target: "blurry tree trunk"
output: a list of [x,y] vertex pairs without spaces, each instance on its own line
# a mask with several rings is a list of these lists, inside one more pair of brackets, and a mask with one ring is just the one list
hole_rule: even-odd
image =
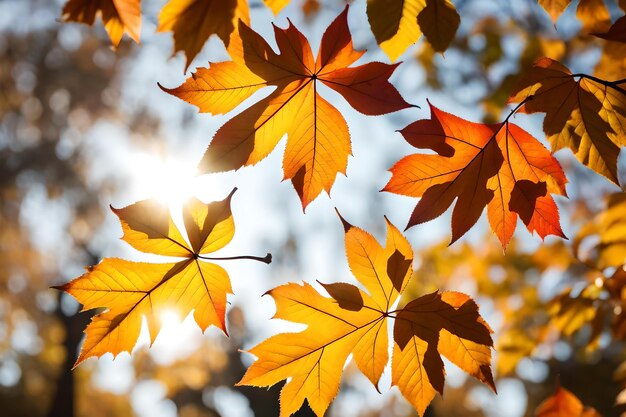
[[[47,417],[75,417],[75,405],[76,391],[73,367],[79,347],[83,337],[83,331],[90,321],[92,314],[86,313],[77,313],[70,316],[66,316],[61,309],[61,300],[62,294],[59,292],[57,307],[55,313],[64,327],[66,338],[65,336],[64,345],[66,353],[65,361],[62,366],[60,375],[56,382],[56,388]],[[99,259],[91,254],[88,264],[96,264]]]
[[60,320],[64,325],[66,336],[64,343],[66,354],[65,362],[62,367],[60,375],[56,382],[56,390],[48,413],[48,417],[75,417],[75,384],[74,373],[72,369],[78,348],[83,336],[83,330],[88,323],[91,316],[83,313],[78,313],[72,316],[65,316],[58,306],[56,313]]

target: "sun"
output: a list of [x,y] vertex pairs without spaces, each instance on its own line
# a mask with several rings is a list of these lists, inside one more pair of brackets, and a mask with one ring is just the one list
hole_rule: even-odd
[[186,201],[195,196],[198,190],[197,169],[197,160],[187,159],[178,155],[163,155],[139,152],[133,156],[131,164],[130,187],[136,191],[135,195],[140,195],[155,199],[164,205],[171,207],[183,205]]

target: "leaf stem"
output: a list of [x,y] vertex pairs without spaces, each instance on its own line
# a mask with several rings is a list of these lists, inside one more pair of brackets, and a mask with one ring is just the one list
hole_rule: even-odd
[[595,76],[582,73],[578,73],[576,74],[572,74],[572,77],[577,77],[584,78],[588,79],[605,86],[612,88],[617,91],[625,95],[626,95],[626,90],[618,85],[626,83],[626,79],[624,79],[613,81],[604,80],[596,77]]
[[208,260],[238,260],[243,259],[252,260],[265,263],[266,264],[270,264],[272,261],[272,257],[271,253],[267,253],[264,257],[260,257],[249,255],[240,256],[226,257],[212,257],[197,255],[197,258]]
[[507,123],[512,116],[525,104],[533,99],[534,99],[534,95],[528,95],[528,96],[518,103],[518,105],[510,111],[509,115],[501,122],[503,127],[506,123]]

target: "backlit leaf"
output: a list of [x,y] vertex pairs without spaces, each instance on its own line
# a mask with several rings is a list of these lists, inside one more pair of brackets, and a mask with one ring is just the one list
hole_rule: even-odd
[[84,23],[88,25],[92,25],[99,14],[113,45],[118,46],[124,33],[127,33],[135,42],[139,43],[141,25],[140,0],[68,0],[63,9],[62,16],[63,20]]
[[393,309],[411,274],[412,251],[407,241],[395,227],[387,221],[387,240],[384,248],[369,233],[345,223],[345,243],[350,269],[365,290],[348,283],[322,284],[332,298],[325,297],[310,285],[289,283],[269,291],[276,304],[275,318],[308,325],[301,333],[284,333],[273,336],[248,351],[257,358],[240,381],[239,385],[270,386],[287,379],[280,396],[280,416],[286,417],[296,412],[306,400],[317,416],[322,416],[338,392],[344,364],[351,353],[360,371],[376,386],[389,359],[388,352],[387,320],[395,318],[392,369],[392,381],[422,415],[437,391],[442,392],[445,372],[441,354],[457,365],[495,390],[490,368],[492,342],[489,328],[479,315],[477,305],[466,295],[459,293],[432,293],[411,301],[403,309]]
[[538,2],[543,8],[550,16],[553,23],[557,23],[556,22],[560,16],[568,6],[571,2],[571,0],[538,0]]
[[599,413],[593,409],[584,407],[580,400],[572,393],[566,389],[559,386],[554,394],[542,402],[537,409],[535,413],[535,417],[600,417]]
[[314,58],[308,41],[291,23],[287,29],[273,27],[280,54],[276,53],[261,36],[240,21],[241,40],[232,40],[229,48],[233,61],[213,64],[207,69],[201,69],[180,86],[166,91],[198,107],[200,111],[218,114],[230,111],[256,91],[267,86],[275,86],[275,90],[269,95],[231,119],[217,131],[200,164],[201,170],[205,172],[225,171],[255,164],[267,156],[286,133],[288,137],[283,163],[284,177],[291,180],[305,207],[323,191],[329,192],[338,173],[345,173],[351,146],[347,124],[337,109],[319,95],[317,89],[320,82],[341,94],[356,110],[368,115],[379,115],[410,107],[388,80],[396,66],[375,62],[349,68],[364,52],[354,50],[347,22],[347,7],[324,33],[317,59]]
[[216,34],[228,47],[231,34],[237,29],[239,18],[249,25],[249,13],[247,0],[170,0],[163,8],[159,15],[158,32],[172,31],[174,39],[174,53],[183,50],[186,56],[186,70],[191,62],[200,51],[211,35]]
[[626,92],[619,83],[600,80],[592,77],[573,74],[561,64],[549,58],[540,58],[533,67],[524,74],[515,92],[509,101],[517,104],[533,96],[525,103],[521,111],[529,113],[546,112],[543,128],[554,151],[567,147],[573,151],[580,162],[618,184],[617,169],[617,160],[621,147],[626,145]]
[[558,162],[543,145],[521,128],[507,121],[496,124],[483,124],[470,122],[440,110],[431,105],[431,119],[414,122],[401,131],[407,141],[416,148],[434,150],[436,154],[413,154],[402,159],[391,168],[392,177],[383,190],[399,194],[421,198],[412,214],[407,227],[434,219],[442,214],[456,201],[452,216],[452,242],[456,241],[474,225],[486,206],[491,227],[505,248],[511,238],[519,216],[530,232],[537,232],[542,238],[551,234],[564,237],[559,221],[559,213],[551,194],[565,195],[566,178]]
[[131,351],[140,333],[143,317],[147,319],[151,342],[155,340],[161,326],[159,316],[163,311],[172,310],[185,318],[193,309],[195,321],[204,332],[212,324],[226,333],[225,321],[226,297],[232,290],[228,273],[220,266],[203,260],[201,255],[216,251],[229,243],[234,233],[234,224],[230,207],[231,193],[225,200],[206,204],[194,199],[183,207],[183,217],[189,241],[184,239],[165,208],[150,200],[141,201],[121,209],[113,209],[120,219],[124,233],[123,239],[138,250],[159,255],[172,256],[185,259],[170,263],[156,263],[134,262],[113,258],[106,258],[97,265],[88,269],[85,274],[58,288],[67,292],[83,304],[83,311],[98,308],[107,308],[104,312],[97,314],[86,328],[86,338],[75,365],[92,356],[98,357],[108,352],[115,356],[122,351]]
[[416,42],[423,32],[435,51],[442,52],[446,49],[454,37],[460,22],[460,18],[453,4],[448,0],[367,0],[367,13],[371,28],[378,44],[393,62],[409,47]]

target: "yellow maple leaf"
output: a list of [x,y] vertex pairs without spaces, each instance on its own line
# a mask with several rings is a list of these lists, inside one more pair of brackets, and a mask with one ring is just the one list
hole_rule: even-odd
[[140,332],[143,316],[147,319],[151,342],[155,339],[161,329],[158,313],[171,308],[185,318],[193,309],[195,320],[203,332],[212,324],[226,333],[225,321],[226,299],[232,290],[228,274],[221,266],[203,260],[254,259],[268,263],[272,260],[269,254],[264,258],[242,257],[218,258],[204,256],[228,245],[233,237],[235,228],[230,204],[234,191],[224,200],[207,204],[195,199],[183,206],[183,218],[189,241],[184,238],[165,207],[152,200],[145,200],[121,209],[112,209],[120,220],[124,234],[122,239],[139,251],[184,259],[177,262],[167,263],[155,263],[135,262],[114,258],[106,258],[97,265],[89,268],[85,274],[58,288],[69,293],[83,304],[83,311],[99,308],[107,308],[104,312],[97,314],[86,328],[87,336],[75,365],[92,356],[98,357],[110,351],[115,356],[123,351],[132,351]]
[[443,392],[444,369],[440,354],[494,389],[490,368],[491,358],[491,331],[478,313],[478,307],[468,296],[458,293],[432,293],[413,300],[400,310],[395,308],[399,295],[403,292],[412,272],[413,253],[405,237],[388,220],[386,246],[382,247],[370,234],[344,221],[346,251],[350,269],[365,290],[348,283],[322,284],[330,298],[322,295],[309,284],[289,283],[267,292],[276,300],[276,318],[308,325],[301,333],[284,333],[273,336],[248,351],[257,357],[238,385],[270,386],[287,379],[280,395],[280,416],[286,417],[296,412],[306,400],[316,415],[322,416],[338,392],[343,368],[348,357],[351,353],[359,369],[376,386],[389,359],[387,327],[388,318],[395,318],[392,370],[392,382],[422,415],[437,391]]

